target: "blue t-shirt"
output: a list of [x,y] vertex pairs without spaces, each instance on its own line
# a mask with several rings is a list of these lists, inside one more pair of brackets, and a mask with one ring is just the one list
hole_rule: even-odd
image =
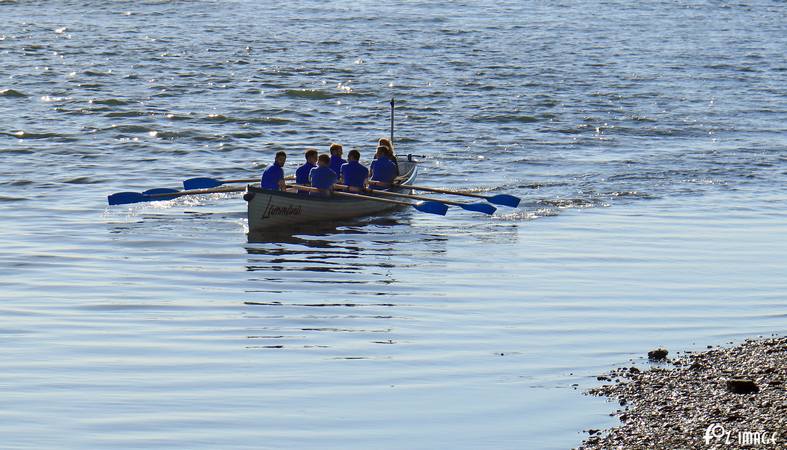
[[282,168],[275,163],[266,168],[266,169],[263,173],[261,179],[261,189],[279,190],[279,181],[284,178],[284,173]]
[[331,155],[330,160],[330,168],[337,174],[341,173],[340,172],[341,166],[347,162],[347,161],[338,156],[334,155]]
[[345,185],[361,188],[363,188],[365,180],[368,178],[369,170],[357,161],[349,161],[341,166],[341,173]]
[[310,182],[311,186],[320,189],[330,189],[337,180],[337,176],[335,172],[328,167],[323,167],[317,166],[310,171]]
[[392,183],[397,174],[397,170],[395,164],[385,156],[380,156],[379,158],[374,160],[371,164],[371,169],[373,174],[372,179],[373,181],[377,181],[388,184]]
[[296,184],[303,185],[309,185],[309,174],[312,168],[316,167],[315,165],[308,162],[306,162],[296,170]]

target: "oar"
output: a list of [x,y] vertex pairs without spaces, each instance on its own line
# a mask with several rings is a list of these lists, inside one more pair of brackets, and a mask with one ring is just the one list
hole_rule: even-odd
[[[432,201],[423,201],[416,203],[411,203],[358,194],[338,191],[334,191],[333,195],[351,198],[361,199],[412,207],[421,212],[441,215],[445,215],[448,208],[445,204]],[[310,192],[319,192],[319,189],[312,187],[294,184],[291,184],[287,186]]]
[[215,193],[240,192],[245,190],[245,187],[227,187],[216,189],[199,189],[179,191],[165,188],[152,189],[141,193],[137,192],[122,192],[113,194],[108,196],[108,201],[109,205],[114,205],[136,203],[150,201],[157,201],[170,200],[179,197],[189,195],[197,195]]
[[400,184],[399,187],[408,188],[416,190],[440,193],[454,195],[465,196],[469,197],[482,198],[491,203],[502,205],[504,206],[517,207],[520,202],[520,198],[506,194],[500,194],[491,196],[459,191],[453,191],[441,189],[422,186]]
[[[261,178],[237,179],[220,180],[206,177],[198,177],[185,180],[183,183],[184,189],[188,190],[197,189],[207,189],[220,186],[224,184],[239,183],[248,183],[259,182]],[[284,178],[290,180],[296,178],[291,175]]]
[[[377,190],[372,192],[377,195],[393,196],[425,201],[431,201],[445,204],[447,205],[458,206],[465,210],[479,212],[491,215],[496,211],[495,207],[487,203],[464,203],[445,200],[440,199],[438,200],[427,197],[387,191],[381,190]],[[341,189],[346,189],[347,186],[339,184],[334,185]]]

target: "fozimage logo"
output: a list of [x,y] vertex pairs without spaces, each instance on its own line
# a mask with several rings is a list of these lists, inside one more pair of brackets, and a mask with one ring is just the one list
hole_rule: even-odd
[[727,430],[720,424],[716,423],[711,425],[705,430],[704,439],[706,445],[715,444],[719,444],[745,446],[767,446],[776,445],[778,440],[777,432],[759,431],[739,431],[735,433],[731,430]]

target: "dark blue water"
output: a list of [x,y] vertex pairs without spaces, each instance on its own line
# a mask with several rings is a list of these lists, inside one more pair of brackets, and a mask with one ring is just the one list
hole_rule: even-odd
[[[0,2],[0,368],[0,398],[6,406],[0,425],[3,448],[473,448],[565,448],[579,444],[583,430],[614,424],[609,405],[579,393],[611,366],[638,363],[650,348],[694,349],[787,330],[787,258],[787,9],[782,1],[745,2],[387,2],[90,2],[84,1]],[[340,142],[370,158],[376,138],[389,135],[389,99],[395,96],[397,152],[423,155],[420,182],[434,186],[522,196],[520,208],[500,208],[493,218],[453,209],[445,218],[408,211],[248,242],[245,204],[238,194],[222,194],[108,209],[107,193],[177,186],[190,176],[257,177],[279,149],[290,153],[286,172],[293,173],[304,149]]]

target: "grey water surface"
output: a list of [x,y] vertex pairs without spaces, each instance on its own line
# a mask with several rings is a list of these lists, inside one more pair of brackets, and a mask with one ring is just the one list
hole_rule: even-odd
[[[652,347],[693,350],[787,330],[787,9],[785,1],[517,2],[333,1],[51,1],[0,1],[0,399],[0,447],[9,449],[268,448],[569,448],[582,442],[584,429],[614,425],[614,406],[580,393],[616,365],[647,365],[642,356]],[[422,155],[420,182],[433,186],[519,195],[520,208],[501,208],[491,217],[452,208],[445,218],[407,211],[248,240],[245,203],[239,194],[186,197],[174,201],[107,207],[108,193],[178,186],[187,177],[257,177],[279,149],[290,153],[286,173],[293,173],[305,148],[340,142],[370,159],[376,139],[388,135],[389,99],[395,96],[397,153]]]

